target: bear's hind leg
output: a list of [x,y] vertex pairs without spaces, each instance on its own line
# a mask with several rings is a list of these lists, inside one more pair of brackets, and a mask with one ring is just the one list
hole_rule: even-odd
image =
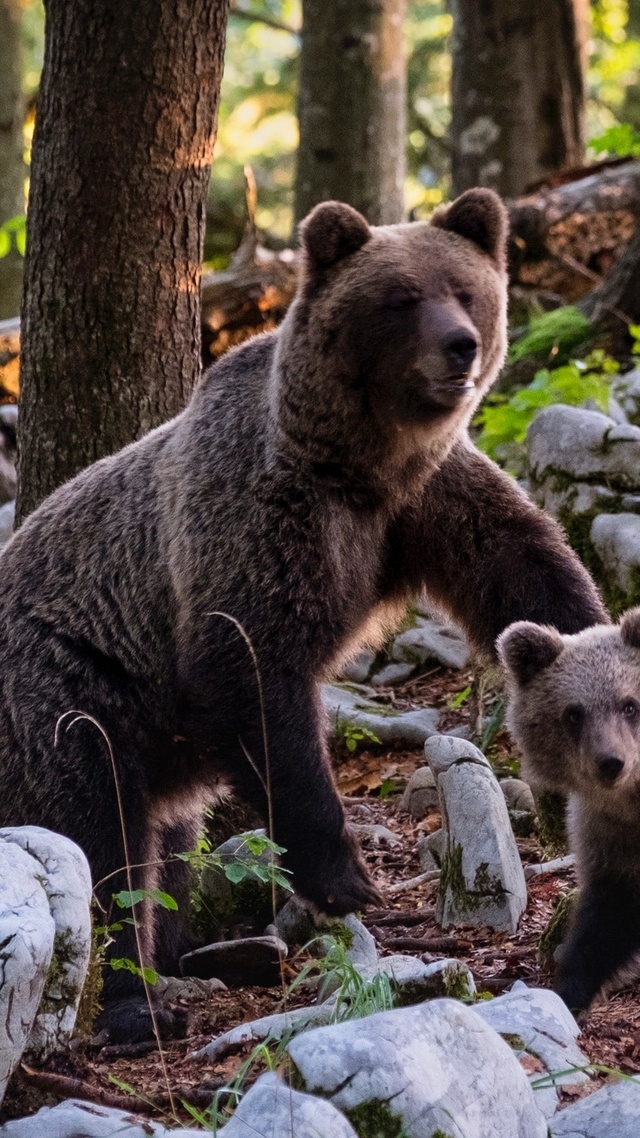
[[191,894],[194,883],[194,872],[190,864],[174,856],[194,849],[202,827],[202,816],[197,812],[192,819],[182,820],[164,828],[158,835],[159,860],[164,864],[160,867],[159,888],[170,895],[178,906],[177,910],[157,909],[154,915],[155,941],[154,955],[155,967],[161,975],[180,975],[179,958],[196,947],[190,933]]
[[563,953],[555,988],[572,1012],[577,1013],[587,1010],[604,983],[628,963],[640,948],[640,896],[637,885],[629,879],[603,878],[586,886],[580,904],[576,919]]

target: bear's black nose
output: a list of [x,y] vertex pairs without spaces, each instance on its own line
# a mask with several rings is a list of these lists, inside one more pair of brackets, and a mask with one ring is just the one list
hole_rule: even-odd
[[624,764],[624,760],[615,755],[602,755],[597,758],[597,764],[598,776],[601,781],[607,783],[611,783],[615,781],[622,771]]
[[471,366],[477,354],[478,346],[476,338],[466,329],[456,329],[447,336],[443,344],[443,348],[449,371],[455,375],[466,373]]

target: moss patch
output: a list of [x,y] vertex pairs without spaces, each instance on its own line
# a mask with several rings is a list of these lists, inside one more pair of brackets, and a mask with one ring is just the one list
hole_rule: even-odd
[[567,853],[566,814],[566,804],[564,796],[551,792],[536,793],[536,804],[538,820],[539,837],[545,852],[555,857]]
[[345,1115],[352,1124],[360,1138],[408,1138],[401,1119],[392,1113],[387,1102],[374,1100],[345,1111]]
[[545,969],[553,971],[555,964],[554,954],[559,945],[563,943],[566,938],[568,930],[576,911],[579,899],[579,893],[578,889],[573,889],[565,896],[560,899],[540,938],[539,947],[539,957],[540,963]]

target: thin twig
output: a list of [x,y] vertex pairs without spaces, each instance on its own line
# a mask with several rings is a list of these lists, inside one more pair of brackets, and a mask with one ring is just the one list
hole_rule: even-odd
[[231,4],[229,11],[229,15],[251,22],[259,22],[276,30],[282,31],[297,38],[301,35],[300,29],[281,21],[266,14],[251,11],[243,8],[235,4]]
[[439,880],[440,876],[440,870],[433,870],[421,874],[413,878],[388,886],[385,891],[386,896],[396,895],[410,890],[423,884]]

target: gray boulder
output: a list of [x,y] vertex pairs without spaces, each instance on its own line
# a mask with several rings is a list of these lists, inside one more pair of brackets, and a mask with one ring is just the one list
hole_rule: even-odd
[[372,677],[371,684],[375,687],[387,687],[402,683],[409,679],[415,670],[415,665],[408,663],[389,663]]
[[9,501],[0,507],[0,549],[7,544],[13,533],[15,518],[15,501]]
[[0,1127],[0,1138],[117,1138],[188,1138],[193,1138],[194,1134],[206,1134],[202,1129],[167,1129],[164,1125],[146,1120],[131,1113],[77,1100],[69,1100],[52,1107],[44,1107],[31,1117],[9,1121]]
[[516,778],[508,778],[500,780],[499,785],[505,799],[508,808],[513,810],[524,811],[535,814],[536,807],[533,795],[530,787],[524,780]]
[[322,1099],[310,1096],[291,1089],[273,1072],[261,1076],[241,1101],[229,1123],[217,1132],[221,1138],[304,1138],[357,1138],[356,1132],[344,1116],[332,1105]]
[[385,745],[421,746],[430,735],[437,731],[439,712],[429,709],[399,713],[388,706],[376,704],[348,687],[336,685],[323,685],[322,696],[332,732],[340,738],[352,732],[364,731],[366,741],[368,732]]
[[562,475],[577,482],[598,483],[620,490],[632,491],[640,488],[640,428],[630,425],[618,424],[602,413],[563,405],[554,405],[540,411],[528,429],[527,440],[530,476],[538,485],[547,478]]
[[590,538],[608,576],[624,595],[625,603],[631,605],[637,603],[640,598],[640,514],[623,512],[614,514],[602,513],[595,517],[591,526]]
[[640,1079],[634,1078],[603,1087],[592,1095],[582,1099],[561,1112],[553,1119],[550,1131],[552,1138],[637,1138],[640,1133]]
[[366,682],[376,661],[376,652],[370,649],[364,649],[358,653],[355,657],[341,666],[339,673],[340,680],[351,683],[362,684]]
[[527,1078],[507,1044],[470,1009],[453,1000],[443,999],[312,1030],[291,1040],[287,1048],[307,1091],[327,1098],[346,1115],[361,1134],[402,1133],[408,1138],[432,1138],[436,1132],[473,1138],[547,1138],[546,1122],[536,1105]]
[[436,916],[442,926],[489,926],[500,931],[514,932],[527,902],[525,878],[503,794],[488,762],[479,750],[469,742],[439,735],[426,741],[425,754],[436,779],[446,843],[439,886]]
[[614,376],[611,383],[611,390],[609,414],[617,423],[628,423],[640,427],[640,369],[635,368],[623,375]]

